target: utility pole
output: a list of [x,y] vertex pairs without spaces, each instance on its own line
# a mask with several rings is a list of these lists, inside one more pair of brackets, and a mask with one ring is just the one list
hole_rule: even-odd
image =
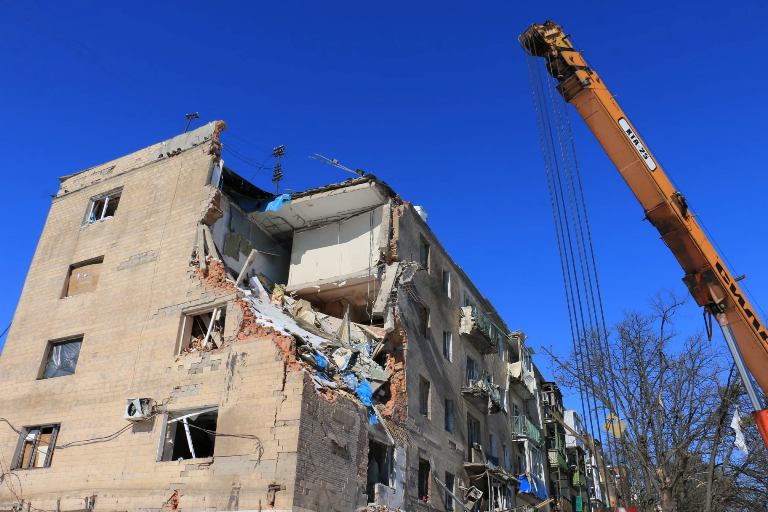
[[284,145],[280,145],[272,149],[272,155],[276,160],[275,166],[274,166],[272,182],[275,184],[275,194],[278,194],[279,190],[279,182],[282,180],[283,176],[282,168],[280,158],[286,154],[286,150]]
[[199,119],[200,116],[198,112],[192,112],[194,113],[189,113],[185,114],[185,119],[186,117],[187,123],[184,132],[185,133],[188,131],[191,123],[194,119]]

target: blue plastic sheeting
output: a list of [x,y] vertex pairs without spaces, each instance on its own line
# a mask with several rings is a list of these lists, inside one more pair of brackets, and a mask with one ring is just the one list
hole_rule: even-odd
[[371,407],[369,410],[369,423],[372,425],[374,425],[378,423],[378,419],[375,413]]
[[275,212],[281,209],[285,205],[290,204],[291,198],[290,194],[282,194],[277,196],[268,203],[266,205],[262,211],[269,212]]
[[326,369],[328,367],[328,363],[323,355],[319,354],[315,354],[314,356],[315,362],[318,368],[322,369]]
[[548,497],[548,493],[544,482],[535,477],[524,474],[520,474],[519,477],[520,484],[519,485],[519,492],[530,494],[541,500],[546,500]]
[[361,379],[359,385],[355,388],[355,392],[360,399],[363,404],[367,407],[371,407],[372,390],[369,384],[365,379]]
[[353,389],[356,389],[358,386],[358,381],[354,374],[351,373],[347,373],[342,375],[342,381],[348,386]]

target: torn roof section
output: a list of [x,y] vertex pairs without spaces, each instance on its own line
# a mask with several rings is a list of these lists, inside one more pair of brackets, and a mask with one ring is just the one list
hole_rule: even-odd
[[384,204],[396,195],[390,187],[372,174],[295,193],[275,195],[267,192],[253,185],[230,169],[225,166],[222,183],[222,190],[234,200],[243,211],[266,232],[277,240],[285,240],[291,237],[294,232],[341,220],[372,209]]

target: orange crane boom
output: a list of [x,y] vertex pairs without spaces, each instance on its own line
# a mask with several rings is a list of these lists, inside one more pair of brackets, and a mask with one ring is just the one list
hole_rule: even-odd
[[768,395],[768,328],[748,299],[690,210],[686,199],[673,185],[666,174],[598,74],[589,66],[581,53],[575,49],[560,26],[550,20],[542,24],[533,24],[519,37],[524,49],[531,55],[545,58],[548,72],[557,80],[560,95],[577,110],[612,161],[644,209],[646,217],[657,229],[685,272],[683,280],[697,303],[717,319],[746,388],[754,409],[753,416],[764,442],[768,447],[768,410],[764,410],[749,377],[750,371],[764,393]]

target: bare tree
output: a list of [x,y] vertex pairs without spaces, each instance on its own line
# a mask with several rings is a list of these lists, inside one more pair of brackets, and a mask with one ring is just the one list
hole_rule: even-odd
[[[588,353],[573,354],[567,361],[552,355],[556,376],[566,387],[587,392],[594,397],[595,417],[611,416],[621,421],[615,425],[622,434],[610,437],[607,447],[614,469],[620,476],[616,492],[621,503],[632,504],[645,512],[714,512],[736,510],[765,510],[765,508],[742,508],[752,500],[762,498],[756,506],[765,507],[766,483],[753,481],[762,474],[754,468],[757,460],[765,455],[760,442],[752,442],[756,453],[745,460],[734,460],[731,423],[735,403],[742,397],[741,386],[727,357],[701,333],[682,337],[674,329],[673,322],[684,301],[672,296],[658,297],[652,303],[649,311],[627,313],[610,340],[598,333],[590,333]],[[741,508],[732,508],[738,498]],[[743,489],[751,475],[753,480]]]

